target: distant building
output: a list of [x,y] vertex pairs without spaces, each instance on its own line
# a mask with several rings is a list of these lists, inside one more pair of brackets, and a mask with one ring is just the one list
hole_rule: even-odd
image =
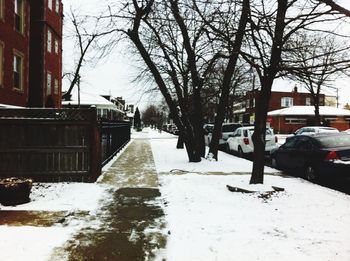
[[[290,91],[276,91],[272,90],[269,104],[268,111],[272,111],[297,105],[312,106],[313,102],[312,95],[308,92],[299,92],[296,86]],[[233,113],[235,122],[240,122],[246,124],[253,124],[255,120],[255,115],[256,103],[260,90],[256,89],[256,90],[246,92],[246,95],[237,103],[233,104]],[[325,106],[325,94],[320,94],[319,106]]]
[[114,103],[107,99],[105,95],[102,96],[97,94],[90,93],[82,91],[78,94],[78,91],[75,89],[73,89],[72,95],[70,101],[62,101],[62,107],[67,108],[90,108],[91,106],[95,106],[97,111],[97,115],[98,119],[119,120],[124,120],[126,117],[126,113],[118,108]]
[[[315,114],[314,110],[314,106],[292,106],[290,107],[272,111],[268,112],[268,122],[274,129],[276,133],[293,133],[298,129],[307,125],[309,125],[308,121],[312,120]],[[350,128],[349,121],[350,123],[350,110],[342,109],[334,107],[328,106],[320,106],[319,110],[321,118],[325,126],[326,125],[337,128],[339,131],[345,130]]]
[[61,52],[62,40],[62,11],[63,7],[60,0],[0,0],[0,104],[18,106],[24,107],[28,106],[37,107],[60,107],[62,64],[62,56]]

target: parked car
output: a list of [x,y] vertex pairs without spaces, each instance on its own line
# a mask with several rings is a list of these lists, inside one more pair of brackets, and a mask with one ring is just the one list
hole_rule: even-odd
[[[244,157],[246,154],[250,154],[254,152],[254,147],[252,139],[252,136],[254,132],[254,126],[243,127],[237,128],[235,132],[228,138],[227,143],[227,151],[230,152],[237,153],[240,157]],[[278,148],[278,139],[271,128],[266,128],[266,132],[265,141],[266,141],[265,148],[265,152],[269,155],[272,150]]]
[[290,172],[298,174],[310,181],[316,181],[320,178],[325,177],[330,177],[346,175],[350,178],[350,135],[340,132],[338,133],[320,133],[312,135],[296,135],[288,138],[284,144],[272,152],[271,157],[271,162],[273,167]]
[[[237,128],[242,127],[242,124],[238,123],[224,123],[222,124],[221,137],[219,141],[219,146],[223,146],[226,145],[227,140],[229,137],[229,135],[232,135]],[[209,144],[211,141],[212,137],[212,133],[209,133],[208,136]]]
[[316,133],[325,133],[323,132],[332,133],[338,133],[339,131],[338,129],[330,127],[318,126],[305,126],[307,127],[303,127],[294,132],[295,135],[312,135]]

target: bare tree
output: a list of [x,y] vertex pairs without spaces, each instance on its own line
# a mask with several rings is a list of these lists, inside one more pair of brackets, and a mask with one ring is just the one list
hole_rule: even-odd
[[331,23],[340,18],[331,10],[326,10],[321,2],[310,0],[303,1],[295,0],[284,0],[268,1],[256,0],[252,5],[252,9],[250,23],[250,31],[246,39],[246,49],[242,51],[242,56],[255,70],[260,82],[260,92],[256,104],[255,121],[253,139],[254,144],[253,167],[250,183],[263,183],[264,173],[265,143],[266,121],[272,86],[275,78],[283,75],[283,62],[288,56],[288,43],[302,31],[328,31],[319,26],[320,24]]
[[318,35],[305,34],[287,47],[290,49],[290,60],[286,69],[288,72],[289,78],[294,79],[302,83],[311,94],[315,111],[315,116],[314,125],[321,125],[321,120],[319,111],[320,101],[320,93],[328,88],[335,88],[333,85],[335,78],[339,76],[339,74],[348,72],[350,66],[349,53],[349,47],[347,42],[337,42],[334,37],[330,37],[324,34]]
[[349,17],[350,17],[350,10],[347,9],[336,3],[332,0],[318,0],[318,1],[323,3],[327,5],[332,8],[332,10],[336,11]]
[[[146,67],[143,75],[151,75],[169,107],[171,116],[177,126],[186,146],[187,153],[190,161],[197,162],[204,156],[205,150],[203,126],[203,110],[202,91],[215,67],[220,60],[225,60],[225,74],[224,79],[225,85],[230,85],[232,76],[238,57],[240,46],[239,40],[243,38],[243,34],[226,46],[222,45],[222,40],[214,32],[212,24],[220,25],[218,17],[222,20],[230,21],[235,14],[231,12],[224,12],[224,6],[231,8],[235,5],[237,10],[240,1],[218,1],[214,4],[206,1],[178,0],[163,1],[150,0],[146,1],[130,1],[124,4],[115,12],[111,11],[109,16],[105,16],[112,23],[114,18],[119,18],[123,26],[119,24],[114,24],[133,44]],[[220,97],[222,106],[227,106],[227,93],[223,92]],[[220,115],[217,125],[221,127],[222,120]],[[237,33],[236,29],[230,35],[234,38]],[[244,0],[245,6],[249,5],[249,0]],[[244,11],[246,18],[249,11]],[[237,18],[234,22],[238,25]]]
[[108,42],[100,43],[99,40],[115,31],[114,29],[110,30],[106,30],[100,27],[100,22],[99,18],[91,17],[86,15],[82,16],[78,15],[77,12],[70,8],[70,12],[68,15],[70,22],[73,27],[73,31],[71,36],[76,40],[76,46],[78,50],[78,58],[74,65],[74,68],[72,72],[64,72],[63,77],[70,77],[70,85],[67,91],[62,95],[62,99],[66,100],[70,99],[72,90],[80,81],[80,73],[81,69],[85,63],[91,62],[96,63],[107,54],[108,54],[109,46]]

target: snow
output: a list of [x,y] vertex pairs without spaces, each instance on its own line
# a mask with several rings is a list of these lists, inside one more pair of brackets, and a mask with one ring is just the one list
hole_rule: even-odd
[[[165,259],[170,261],[183,260],[261,260],[265,261],[284,260],[350,261],[350,196],[312,183],[299,178],[281,176],[279,172],[270,168],[265,168],[264,184],[251,186],[249,182],[252,162],[219,152],[219,162],[204,159],[199,163],[189,163],[185,150],[175,150],[176,136],[163,132],[147,130],[132,134],[133,139],[148,138],[151,145],[160,184],[161,197],[160,202],[165,202],[164,207],[166,226],[162,232],[168,234],[166,249],[160,251],[155,260]],[[0,260],[31,260],[35,261],[48,260],[54,249],[64,244],[80,227],[90,225],[71,221],[64,225],[57,225],[50,227],[12,226],[4,225],[0,226]],[[96,183],[92,184],[76,183],[35,184],[30,203],[12,207],[0,206],[1,210],[20,210],[77,211],[81,210],[93,212],[98,209],[100,200],[106,196],[107,191],[110,187]],[[253,193],[229,192],[227,185],[258,191]],[[271,192],[271,186],[285,188],[282,192]],[[131,234],[130,240],[136,235]]]
[[[315,111],[314,106],[292,106],[290,107],[276,110],[268,112],[269,117],[270,116],[277,116],[284,115],[282,116],[295,115],[313,115],[315,114],[314,109]],[[329,106],[319,106],[319,109],[320,115],[325,116],[350,116],[350,110],[343,109]]]

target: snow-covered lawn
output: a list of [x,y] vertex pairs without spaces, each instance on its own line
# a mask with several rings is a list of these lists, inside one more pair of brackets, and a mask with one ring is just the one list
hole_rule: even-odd
[[[188,163],[185,150],[175,150],[176,138],[172,135],[149,130],[141,133],[132,134],[134,138],[150,138],[155,163],[159,177],[162,200],[165,204],[165,217],[167,224],[165,230],[168,234],[167,248],[159,253],[158,260],[164,258],[171,261],[214,260],[289,260],[350,261],[350,197],[345,194],[321,187],[298,178],[280,176],[279,172],[270,168],[265,168],[265,184],[259,188],[283,187],[286,191],[269,194],[230,192],[225,185],[248,187],[252,162],[222,153],[220,153],[218,162],[204,160],[200,163]],[[56,225],[52,227],[0,226],[0,260],[23,260],[34,261],[47,260],[54,248],[60,246],[73,235],[75,231],[86,224],[72,222],[64,225]],[[109,187],[99,184],[60,183],[35,186],[29,203],[14,207],[4,207],[0,205],[1,210],[96,211],[100,199],[105,197]]]
[[[168,260],[262,260],[266,261],[279,260],[313,260],[317,261],[338,260],[350,261],[350,199],[348,195],[313,184],[299,178],[287,177],[276,175],[265,175],[265,186],[260,186],[259,190],[273,186],[282,187],[286,191],[275,193],[271,195],[255,193],[250,194],[231,192],[225,187],[228,185],[249,188],[250,175],[241,173],[250,173],[252,168],[252,162],[219,152],[219,162],[212,162],[204,160],[200,163],[187,163],[186,152],[175,149],[176,140],[164,139],[159,139],[159,134],[150,131],[151,143],[157,170],[160,175],[161,193],[167,203],[165,210],[169,233],[166,252],[161,255]],[[276,170],[265,167],[265,173],[278,174]],[[214,172],[212,176],[207,173]],[[172,169],[174,174],[169,174]],[[237,172],[241,175],[232,174]]]

